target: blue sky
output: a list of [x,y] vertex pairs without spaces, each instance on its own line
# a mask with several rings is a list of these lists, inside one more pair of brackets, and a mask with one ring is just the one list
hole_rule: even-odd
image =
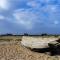
[[15,33],[13,34],[20,33],[18,34],[23,33],[29,33],[36,34],[45,33],[56,34],[60,34],[60,0],[0,0],[0,33]]

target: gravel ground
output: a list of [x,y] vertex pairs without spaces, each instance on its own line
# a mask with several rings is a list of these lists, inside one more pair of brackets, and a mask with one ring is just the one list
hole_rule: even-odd
[[20,44],[20,42],[14,41],[16,42],[12,41],[10,42],[0,42],[0,60],[60,60],[60,56],[50,56],[46,54],[41,53],[33,52],[28,49]]

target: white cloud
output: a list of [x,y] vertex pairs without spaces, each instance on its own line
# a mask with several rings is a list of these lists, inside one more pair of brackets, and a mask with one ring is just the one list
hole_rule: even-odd
[[9,4],[8,0],[0,0],[0,10],[1,8],[4,9],[8,9],[9,5]]
[[28,3],[27,1],[27,5],[32,7],[36,7],[38,5],[37,2],[33,1],[29,1]]
[[56,25],[60,23],[56,20],[57,21],[54,21],[55,26]]
[[15,22],[23,26],[27,29],[32,29],[34,27],[35,21],[36,21],[38,16],[35,14],[29,11],[19,10],[15,10],[15,13],[14,11],[13,15],[16,21]]
[[57,12],[57,6],[55,5],[48,5],[44,7],[41,9],[45,12],[54,13],[52,12]]
[[6,18],[2,15],[0,15],[0,20],[4,20]]

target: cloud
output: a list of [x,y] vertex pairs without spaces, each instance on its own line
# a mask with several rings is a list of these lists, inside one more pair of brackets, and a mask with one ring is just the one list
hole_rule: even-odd
[[0,15],[0,20],[4,20],[6,18],[2,15]]
[[38,5],[39,4],[35,1],[29,1],[28,0],[27,5],[33,7],[31,8],[36,8]]
[[0,9],[8,9],[9,8],[9,4],[8,0],[0,0]]
[[[34,32],[38,31],[42,30],[40,31],[44,30],[45,32],[45,28],[51,27],[49,28],[55,28],[60,27],[59,25],[60,21],[60,6],[58,5],[56,5],[52,4],[54,0],[0,0],[0,21],[1,19],[0,24],[1,29],[2,27],[5,28],[1,30],[7,29],[11,30],[10,29],[14,32],[14,29],[16,33],[16,31],[20,31],[19,32],[23,30],[26,31],[30,31],[30,30]],[[3,27],[4,22],[5,24]],[[10,8],[12,9],[9,9]],[[34,31],[35,30],[37,31]]]
[[55,20],[57,21],[54,21],[54,23],[55,25],[59,24],[59,21]]
[[18,24],[22,25],[23,26],[27,29],[33,29],[34,28],[34,24],[35,24],[37,20],[38,22],[38,16],[34,13],[28,10],[28,11],[21,9],[22,10],[18,9],[20,10],[15,10],[13,14],[14,18],[15,18],[15,22]]

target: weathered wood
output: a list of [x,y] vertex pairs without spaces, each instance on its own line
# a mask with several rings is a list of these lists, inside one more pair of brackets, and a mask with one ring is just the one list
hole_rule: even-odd
[[44,37],[33,37],[27,36],[23,36],[21,43],[23,45],[32,49],[33,48],[38,48],[36,49],[41,48],[45,48],[49,47],[48,44],[49,42],[57,40],[59,38],[55,38],[51,37],[53,38],[49,37],[51,38],[46,37],[42,38]]

